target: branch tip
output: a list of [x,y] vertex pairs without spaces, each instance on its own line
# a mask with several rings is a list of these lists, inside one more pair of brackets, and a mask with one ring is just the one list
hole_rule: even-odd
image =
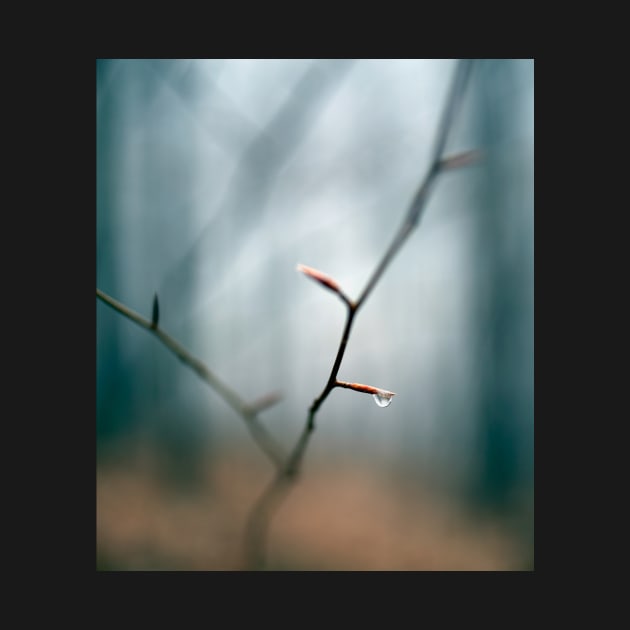
[[452,170],[476,164],[482,160],[484,156],[483,152],[480,150],[471,150],[442,158],[439,162],[439,168],[443,171]]
[[362,393],[366,393],[389,399],[396,395],[396,393],[386,390],[363,384],[357,383],[350,383],[342,381],[337,380],[335,384],[337,386],[354,390]]
[[243,410],[245,414],[254,415],[276,404],[282,400],[282,394],[279,392],[272,392],[244,406]]

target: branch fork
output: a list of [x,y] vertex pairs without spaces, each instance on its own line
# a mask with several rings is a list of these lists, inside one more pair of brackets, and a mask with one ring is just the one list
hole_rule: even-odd
[[300,264],[296,269],[338,295],[348,308],[346,323],[330,376],[321,394],[313,402],[309,409],[306,424],[284,467],[265,490],[250,513],[246,531],[246,548],[249,568],[259,569],[264,567],[264,546],[271,518],[291,487],[290,483],[299,473],[300,465],[307,447],[309,438],[315,427],[315,415],[334,387],[342,387],[373,395],[379,407],[389,405],[395,393],[366,385],[339,381],[337,377],[355,316],[392,260],[419,222],[436,179],[441,173],[476,163],[482,155],[477,151],[469,151],[448,157],[443,155],[447,137],[461,102],[472,64],[472,60],[461,60],[458,64],[452,86],[440,121],[431,155],[429,168],[410,204],[402,224],[356,302],[350,300],[333,278],[316,269]]

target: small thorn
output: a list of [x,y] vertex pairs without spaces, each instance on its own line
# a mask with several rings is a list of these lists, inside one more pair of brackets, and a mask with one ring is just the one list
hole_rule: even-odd
[[151,328],[155,330],[157,329],[159,320],[159,306],[157,292],[154,296],[152,314],[152,323]]

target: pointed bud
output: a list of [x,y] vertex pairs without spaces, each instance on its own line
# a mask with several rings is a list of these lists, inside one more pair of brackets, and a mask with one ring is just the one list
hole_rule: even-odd
[[313,268],[298,263],[296,269],[301,272],[322,284],[322,285],[336,293],[341,294],[340,288],[337,282],[333,279],[322,272]]
[[393,398],[396,394],[387,390],[385,390],[367,385],[356,383],[349,383],[341,381],[336,381],[336,385],[342,387],[352,389],[364,393],[371,394],[378,407],[386,407],[390,405]]
[[440,168],[443,170],[451,170],[468,166],[479,162],[483,157],[483,153],[479,150],[471,150],[447,157],[440,160]]
[[246,414],[256,414],[274,405],[282,399],[282,395],[278,392],[272,392],[253,402],[247,405],[244,410]]
[[392,398],[396,394],[392,392],[371,386],[363,384],[355,383],[350,383],[342,381],[337,381],[335,385],[364,393]]
[[151,326],[154,330],[157,329],[159,320],[159,306],[157,292],[154,296],[152,314],[152,326]]

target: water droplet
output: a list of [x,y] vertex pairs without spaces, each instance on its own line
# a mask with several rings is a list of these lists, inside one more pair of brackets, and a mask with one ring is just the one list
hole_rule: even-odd
[[381,391],[377,394],[373,394],[373,397],[378,407],[386,407],[390,405],[392,401],[394,394],[390,392]]

